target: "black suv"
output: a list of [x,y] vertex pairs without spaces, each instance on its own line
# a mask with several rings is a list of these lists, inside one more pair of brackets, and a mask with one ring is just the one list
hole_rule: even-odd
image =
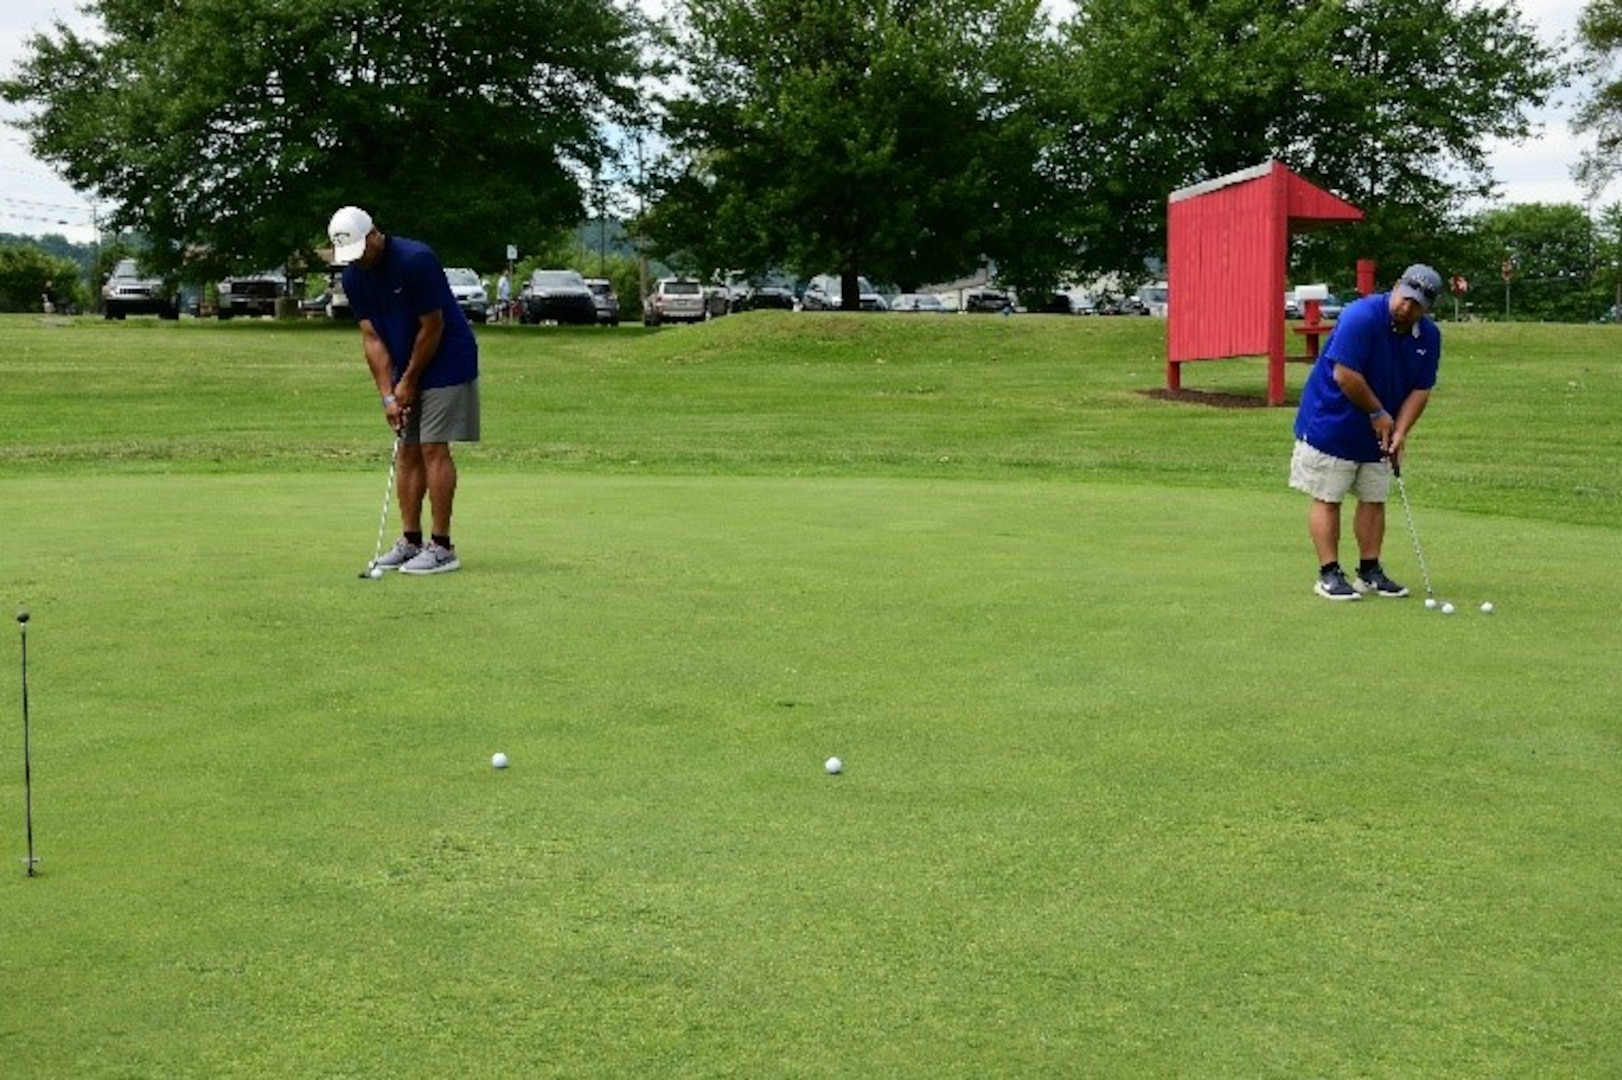
[[276,272],[257,275],[227,278],[218,284],[217,313],[219,319],[224,320],[237,316],[275,316],[277,299],[288,295],[286,278]]

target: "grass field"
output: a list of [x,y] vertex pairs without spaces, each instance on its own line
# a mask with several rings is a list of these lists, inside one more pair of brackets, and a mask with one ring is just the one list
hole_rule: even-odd
[[[1461,611],[1447,618],[1410,601],[1332,605],[1314,599],[1303,500],[1284,488],[1292,411],[1161,402],[1163,323],[1131,319],[820,317],[761,313],[658,331],[482,330],[486,441],[460,450],[459,574],[357,581],[373,547],[389,449],[352,327],[0,319],[0,501],[8,527],[0,604],[27,605],[37,877],[25,878],[18,655],[0,665],[0,1053],[6,1076],[1608,1076],[1622,1072],[1622,706],[1615,555],[1622,532],[1622,379],[1615,327],[1449,326],[1442,384],[1404,470],[1433,579]],[[1189,370],[1185,386],[1262,397],[1259,361]],[[1393,513],[1386,564],[1418,586],[1406,525]]]

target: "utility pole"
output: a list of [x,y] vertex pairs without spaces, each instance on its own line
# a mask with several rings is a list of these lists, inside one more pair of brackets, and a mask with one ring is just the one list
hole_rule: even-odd
[[645,248],[640,226],[645,214],[645,175],[642,137],[639,132],[636,136],[637,168],[638,220],[639,226],[636,238],[636,245],[638,257],[639,285],[639,305],[645,305],[649,293],[648,286],[648,268]]

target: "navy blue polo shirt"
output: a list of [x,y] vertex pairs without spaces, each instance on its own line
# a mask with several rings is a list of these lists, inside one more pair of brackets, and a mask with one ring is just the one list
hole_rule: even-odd
[[1390,293],[1379,293],[1357,300],[1344,308],[1305,384],[1294,426],[1294,436],[1326,454],[1349,461],[1376,462],[1383,458],[1369,416],[1343,393],[1333,377],[1336,363],[1361,373],[1382,405],[1395,416],[1411,392],[1432,389],[1437,379],[1441,354],[1441,333],[1430,317],[1421,317],[1409,333],[1398,334],[1392,327],[1389,309]]
[[473,332],[455,299],[437,255],[425,243],[388,234],[379,264],[369,270],[352,263],[343,270],[343,286],[356,320],[369,320],[388,350],[396,381],[405,372],[420,324],[420,314],[436,310],[443,314],[444,329],[438,350],[420,377],[418,389],[432,389],[467,383],[478,377],[478,348]]

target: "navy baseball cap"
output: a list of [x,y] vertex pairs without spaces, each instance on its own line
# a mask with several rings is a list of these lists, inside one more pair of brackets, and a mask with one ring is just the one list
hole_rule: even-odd
[[1414,264],[1404,271],[1393,291],[1399,297],[1414,300],[1427,312],[1431,310],[1442,288],[1442,279],[1436,270],[1424,264]]

